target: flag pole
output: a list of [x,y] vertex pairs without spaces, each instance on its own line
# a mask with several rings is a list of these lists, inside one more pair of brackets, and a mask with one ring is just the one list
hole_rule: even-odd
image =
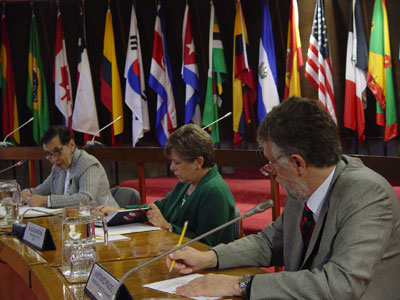
[[[278,1],[274,1],[275,3],[277,14],[276,13],[278,20],[279,27],[279,31],[281,38],[280,37],[281,45],[281,49],[286,49],[286,46],[284,42],[285,40],[283,29],[280,10],[278,3]],[[265,0],[267,1],[267,5],[269,5],[269,0]]]
[[357,131],[354,132],[355,142],[355,153],[358,154],[359,154],[359,144],[358,140]]
[[206,55],[204,49],[204,43],[201,32],[202,32],[200,25],[198,9],[197,10],[198,5],[197,4],[197,0],[194,0],[194,5],[193,3],[195,9],[194,10],[195,12],[197,29],[200,43],[200,47],[202,59],[203,70],[205,75],[209,74],[208,73],[207,66],[208,62],[206,60]]
[[384,156],[387,156],[387,143],[388,142],[384,141],[384,150],[383,148],[384,152]]
[[[368,24],[367,13],[366,7],[365,0],[361,0],[360,3],[360,5],[363,11],[363,18],[364,28],[369,28]],[[370,36],[369,37],[370,32],[367,30],[365,30],[365,31],[367,42],[369,42]]]
[[[120,1],[116,1],[118,17],[119,21],[119,26],[122,37],[121,39],[123,44],[123,46],[122,44],[123,49],[127,49],[127,41],[125,39],[126,36],[124,32],[123,25],[122,15],[121,14]],[[128,38],[129,40],[129,37]]]

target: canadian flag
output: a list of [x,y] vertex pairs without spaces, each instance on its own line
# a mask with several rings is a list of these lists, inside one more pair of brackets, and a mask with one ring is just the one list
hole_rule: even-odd
[[63,115],[65,119],[65,125],[71,132],[72,116],[72,96],[70,74],[67,58],[66,51],[64,35],[61,16],[60,11],[58,11],[57,22],[56,34],[55,51],[54,70],[53,75],[53,81],[55,85],[55,103],[57,107]]

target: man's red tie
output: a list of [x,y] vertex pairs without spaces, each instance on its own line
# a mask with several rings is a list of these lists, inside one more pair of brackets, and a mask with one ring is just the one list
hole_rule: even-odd
[[304,244],[306,248],[308,247],[312,234],[315,224],[315,223],[312,212],[308,207],[306,203],[305,203],[301,220],[300,225],[300,227]]

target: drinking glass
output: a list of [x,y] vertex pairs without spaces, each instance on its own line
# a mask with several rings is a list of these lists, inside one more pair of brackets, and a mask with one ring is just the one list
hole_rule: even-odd
[[17,222],[19,217],[19,208],[21,204],[21,190],[19,184],[14,180],[2,180],[0,183],[0,225],[4,226],[6,225],[10,225],[14,222]]
[[[62,273],[69,282],[81,282],[86,281],[90,273],[91,269],[97,258],[96,247],[96,241],[94,224],[95,220],[90,206],[78,206],[74,207],[65,207],[63,210],[62,233],[62,264],[61,269]],[[103,227],[105,239],[107,234],[105,229]]]

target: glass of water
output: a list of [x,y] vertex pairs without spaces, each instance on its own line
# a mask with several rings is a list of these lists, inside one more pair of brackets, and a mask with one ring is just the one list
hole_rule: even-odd
[[19,184],[14,180],[1,180],[0,183],[0,225],[10,225],[14,222],[17,222],[19,217],[19,208],[21,204],[21,192]]
[[94,224],[95,220],[93,216],[93,212],[90,206],[78,206],[74,207],[66,207],[63,209],[62,232],[62,264],[61,269],[62,273],[69,282],[83,282],[87,280],[93,265],[96,261],[97,257],[96,248],[96,240]]

